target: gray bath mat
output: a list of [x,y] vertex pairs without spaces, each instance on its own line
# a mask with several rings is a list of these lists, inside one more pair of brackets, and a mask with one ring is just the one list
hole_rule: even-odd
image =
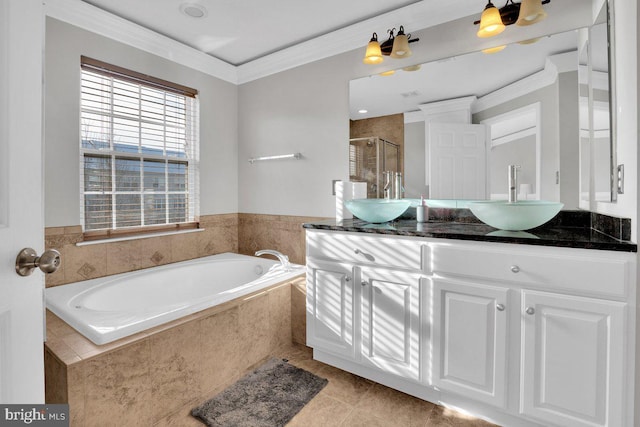
[[192,410],[191,414],[209,426],[240,427],[270,427],[283,426],[289,421],[326,385],[328,381],[309,372],[291,365],[285,361],[277,359],[271,359],[263,365],[238,381],[210,400]]

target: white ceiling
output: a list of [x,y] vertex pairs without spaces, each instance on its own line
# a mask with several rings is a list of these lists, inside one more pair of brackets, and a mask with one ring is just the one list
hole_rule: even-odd
[[[327,0],[317,1],[279,0],[82,0],[87,3],[180,42],[232,65],[239,66],[293,46],[354,25],[386,13],[391,13],[410,5],[423,4],[426,13],[445,5],[449,17],[457,18],[481,12],[486,2],[482,0],[461,0],[438,2],[431,0]],[[201,18],[192,18],[182,13],[179,8],[186,3],[196,4],[205,7],[207,14]],[[381,40],[385,39],[385,34],[379,34]],[[363,47],[368,40],[362,40]],[[370,34],[363,34],[366,39]]]

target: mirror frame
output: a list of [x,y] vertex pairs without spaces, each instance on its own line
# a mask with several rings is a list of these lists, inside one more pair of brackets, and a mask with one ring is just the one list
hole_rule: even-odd
[[[610,105],[609,110],[610,118],[610,156],[611,202],[614,203],[618,201],[618,182],[617,159],[617,129],[616,108],[617,104],[616,83],[615,76],[616,76],[614,24],[614,0],[605,0],[604,4],[607,8],[606,22],[607,26],[608,50],[609,84],[609,101]],[[589,202],[593,206],[594,200]]]

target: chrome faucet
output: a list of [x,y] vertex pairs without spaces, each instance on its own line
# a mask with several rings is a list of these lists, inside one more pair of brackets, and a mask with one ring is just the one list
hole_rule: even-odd
[[508,202],[513,203],[517,202],[517,171],[522,166],[516,165],[508,165]]
[[392,171],[385,171],[383,172],[384,182],[384,186],[383,190],[384,198],[387,199],[391,199],[393,195],[393,190]]
[[256,252],[255,251],[255,256],[267,255],[271,255],[277,257],[281,264],[285,272],[286,271],[291,271],[291,268],[288,256],[285,255],[278,251],[274,250],[260,250]]
[[404,188],[403,184],[402,173],[400,172],[396,172],[395,175],[394,199],[402,199],[404,195]]

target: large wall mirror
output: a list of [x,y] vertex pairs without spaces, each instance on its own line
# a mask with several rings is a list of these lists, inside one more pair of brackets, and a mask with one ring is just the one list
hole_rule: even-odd
[[[415,198],[423,195],[432,199],[505,199],[507,194],[507,165],[519,164],[519,198],[559,201],[565,204],[565,209],[589,208],[590,201],[614,201],[612,190],[613,165],[615,158],[615,140],[612,136],[610,65],[607,2],[603,1],[593,26],[510,44],[495,53],[476,52],[422,64],[418,67],[397,70],[391,75],[375,75],[350,81],[350,117],[352,125],[362,120],[373,121],[401,114],[404,118],[402,137],[405,197]],[[593,8],[592,2],[584,2],[584,7]]]

